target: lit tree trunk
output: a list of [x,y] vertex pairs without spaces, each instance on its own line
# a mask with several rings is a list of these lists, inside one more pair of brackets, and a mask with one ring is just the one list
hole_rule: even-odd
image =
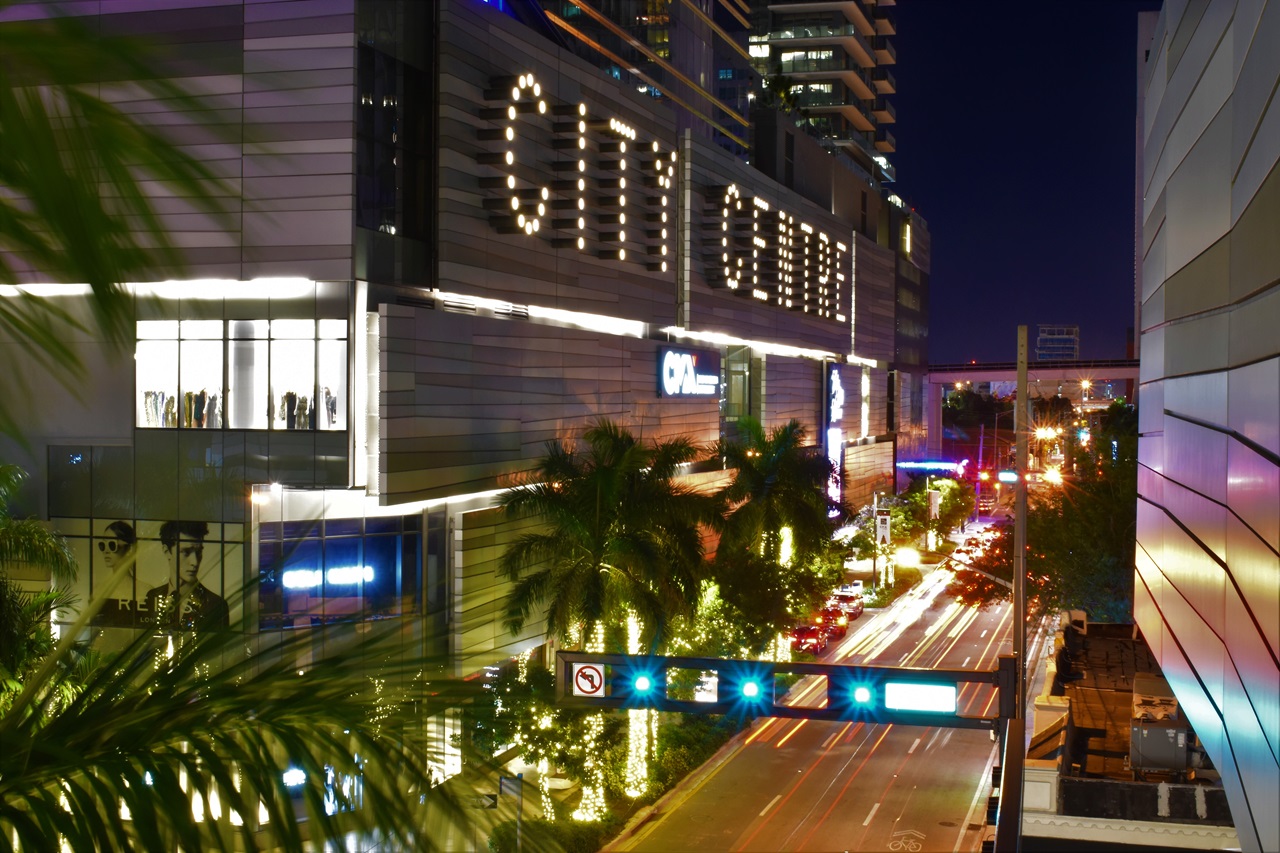
[[[604,767],[598,756],[600,738],[603,732],[604,722],[603,712],[592,715],[585,721],[586,737],[583,746],[585,752],[584,759],[585,777],[582,781],[582,796],[578,807],[572,815],[573,819],[585,822],[593,822],[601,820],[606,812],[604,793]],[[585,644],[586,651],[592,653],[602,653],[604,649],[604,629],[602,624],[598,623],[589,628],[590,636]]]
[[[624,785],[625,794],[634,798],[642,796],[648,788],[648,764],[650,748],[650,738],[651,718],[656,715],[649,709],[632,709],[627,711],[628,717],[628,751]],[[634,613],[629,613],[628,618],[628,653],[634,655],[640,653],[640,624]]]

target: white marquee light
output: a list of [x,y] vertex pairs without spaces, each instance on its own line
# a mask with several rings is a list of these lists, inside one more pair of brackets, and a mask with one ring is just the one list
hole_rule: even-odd
[[374,571],[370,566],[353,566],[351,567],[337,567],[322,571],[318,569],[294,569],[285,571],[281,577],[281,585],[288,589],[315,589],[323,583],[332,586],[354,586],[373,581]]
[[716,332],[701,332],[688,330],[678,327],[664,327],[661,332],[674,338],[698,341],[719,346],[748,346],[755,350],[766,354],[822,360],[836,360],[839,356],[830,352],[775,343],[744,339]]
[[[626,155],[628,144],[639,141],[640,132],[617,116],[606,123],[590,121],[586,103],[578,103],[573,107],[555,106],[554,99],[544,98],[542,88],[531,71],[520,75],[510,92],[511,99],[504,108],[508,124],[500,135],[507,140],[505,150],[483,154],[481,162],[515,168],[517,158],[515,146],[520,144],[520,114],[564,115],[571,109],[575,114],[573,123],[555,124],[553,133],[576,133],[576,137],[565,141],[580,153],[576,162],[579,177],[574,182],[554,181],[554,202],[546,186],[541,188],[546,206],[538,210],[536,219],[531,208],[513,207],[512,213],[493,221],[502,233],[543,234],[559,248],[574,248],[584,252],[595,250],[600,256],[626,260],[629,250],[619,242],[643,240],[649,244],[640,252],[631,251],[630,259],[644,263],[646,256],[665,256],[669,253],[668,237],[649,232],[621,234],[607,231],[595,236],[588,229],[591,218],[604,215],[588,209],[591,189],[630,189],[630,195],[605,196],[616,208],[641,206],[641,212],[664,213],[653,206],[667,207],[673,183],[661,179],[664,170],[673,175],[674,153],[664,154],[661,142],[647,139],[642,150],[652,152],[657,178],[651,185],[657,192],[650,192],[627,181],[621,174],[635,163],[626,159],[594,154],[588,142],[588,133],[605,133],[612,137],[609,148],[600,149]],[[554,210],[572,206],[585,216],[547,220]],[[648,269],[667,271],[665,263],[648,263]],[[508,189],[515,190],[517,179],[514,173],[507,178]],[[520,157],[522,166],[528,166],[530,159],[527,155]],[[648,168],[642,157],[641,168]]]

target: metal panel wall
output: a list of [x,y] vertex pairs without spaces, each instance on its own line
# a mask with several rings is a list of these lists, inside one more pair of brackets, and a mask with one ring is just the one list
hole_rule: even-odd
[[1139,174],[1143,176],[1141,328],[1140,462],[1135,617],[1222,778],[1243,849],[1259,851],[1280,849],[1280,651],[1280,335],[1280,253],[1275,236],[1280,207],[1280,106],[1270,98],[1280,80],[1280,60],[1270,46],[1280,41],[1280,3],[1167,4],[1157,24],[1145,73],[1145,115],[1140,123]]

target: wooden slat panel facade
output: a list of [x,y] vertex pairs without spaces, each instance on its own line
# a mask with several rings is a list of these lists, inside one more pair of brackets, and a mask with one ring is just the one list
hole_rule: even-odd
[[719,435],[718,400],[659,398],[657,391],[659,342],[494,317],[477,316],[416,306],[384,305],[380,307],[383,381],[380,402],[381,478],[384,504],[486,490],[510,484],[513,473],[529,469],[545,451],[545,441],[575,439],[590,422],[604,417],[619,421],[647,440],[684,435],[709,446]]
[[507,522],[498,508],[458,513],[455,518],[452,561],[453,617],[450,644],[452,653],[450,662],[455,674],[466,675],[494,662],[509,658],[542,643],[545,630],[545,610],[532,613],[519,633],[514,635],[504,625],[505,607],[512,583],[499,577],[498,564],[507,546],[534,527]]

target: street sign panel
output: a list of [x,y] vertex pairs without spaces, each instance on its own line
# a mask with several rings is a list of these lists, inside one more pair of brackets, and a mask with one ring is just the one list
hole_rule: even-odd
[[572,696],[604,698],[605,692],[604,665],[594,663],[574,663],[572,669]]
[[469,796],[463,800],[467,807],[479,809],[496,809],[498,804],[498,794],[484,793]]
[[891,544],[890,528],[891,514],[889,510],[876,510],[876,543],[879,545],[887,545]]

